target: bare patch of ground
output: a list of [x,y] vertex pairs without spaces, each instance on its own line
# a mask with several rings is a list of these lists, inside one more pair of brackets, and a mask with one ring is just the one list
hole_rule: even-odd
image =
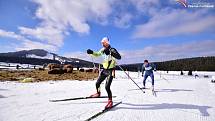
[[27,78],[30,78],[37,82],[40,81],[58,80],[81,80],[79,81],[86,80],[93,80],[97,78],[98,77],[98,73],[89,72],[85,72],[73,71],[72,73],[56,74],[48,74],[48,70],[40,71],[42,70],[0,70],[0,81],[21,81]]

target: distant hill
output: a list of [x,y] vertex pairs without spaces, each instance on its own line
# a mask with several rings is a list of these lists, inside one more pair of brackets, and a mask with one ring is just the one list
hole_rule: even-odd
[[[215,71],[215,56],[211,56],[213,57],[201,57],[189,58],[173,60],[161,62],[155,62],[153,63],[157,66],[157,70],[174,71],[179,71],[184,70],[189,71],[187,70],[198,71]],[[134,64],[130,64],[120,65],[125,69],[131,71],[136,71],[141,70],[143,63],[138,63]]]
[[33,55],[43,57],[48,55],[46,54],[50,53],[42,49],[33,49],[31,50],[26,50],[14,52],[2,53],[0,53],[0,56],[15,57],[27,57],[31,55]]
[[[92,62],[79,59],[75,58],[69,58],[57,55],[58,54],[48,52],[48,51],[40,49],[34,49],[32,50],[26,50],[14,52],[2,53],[0,53],[0,62],[13,63],[28,64],[37,65],[41,65],[51,63],[60,63],[71,64],[76,67],[92,67],[94,66]],[[98,63],[95,63],[95,66],[98,67]]]

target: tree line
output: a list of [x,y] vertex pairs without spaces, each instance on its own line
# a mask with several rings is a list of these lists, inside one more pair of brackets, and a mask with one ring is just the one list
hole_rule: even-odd
[[[159,62],[153,62],[156,66],[157,70],[170,71],[203,71],[215,71],[215,56],[210,56],[212,57],[201,57],[189,58],[173,60],[169,61]],[[130,71],[136,71],[141,70],[143,63],[137,63],[135,64],[130,64],[120,65],[124,68],[123,69]],[[117,69],[119,69],[118,67]]]

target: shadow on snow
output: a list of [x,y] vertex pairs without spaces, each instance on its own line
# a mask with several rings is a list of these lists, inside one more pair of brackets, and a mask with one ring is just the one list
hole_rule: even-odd
[[123,109],[127,109],[142,110],[157,110],[161,109],[159,110],[164,109],[195,109],[200,111],[198,112],[200,112],[202,116],[209,116],[209,114],[207,110],[210,108],[213,108],[208,106],[202,106],[189,104],[185,104],[169,103],[153,104],[138,104],[126,103],[122,103],[122,104],[130,106],[131,107],[117,107],[113,110]]
[[[183,91],[184,92],[192,91],[194,90],[184,89],[155,89],[157,93],[158,92],[179,92]],[[127,91],[139,90],[141,89],[130,89],[130,90]],[[145,88],[148,89],[150,88]],[[142,89],[144,88],[140,88]]]

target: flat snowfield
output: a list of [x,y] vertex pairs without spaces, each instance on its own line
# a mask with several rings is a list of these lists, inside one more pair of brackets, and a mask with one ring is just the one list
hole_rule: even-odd
[[[155,87],[156,95],[153,95],[151,90],[146,89],[144,94],[122,71],[117,71],[116,76],[112,83],[111,87],[113,95],[118,97],[113,98],[114,103],[122,101],[122,104],[103,114],[94,119],[96,121],[215,121],[215,83],[211,83],[211,78],[195,78],[192,76],[183,76],[167,74],[159,74],[155,71]],[[108,99],[104,98],[100,99],[91,99],[55,102],[51,102],[48,100],[88,96],[95,93],[95,84],[96,80],[90,81],[69,81],[55,81],[32,83],[4,82],[0,82],[0,121],[78,121],[85,120],[103,109],[106,104]],[[140,87],[142,87],[142,77],[138,77],[138,73],[134,73],[130,72],[129,74]],[[105,90],[105,83],[101,83],[102,96],[106,96],[107,94]],[[147,87],[150,88],[151,84],[150,77],[147,81]]]

